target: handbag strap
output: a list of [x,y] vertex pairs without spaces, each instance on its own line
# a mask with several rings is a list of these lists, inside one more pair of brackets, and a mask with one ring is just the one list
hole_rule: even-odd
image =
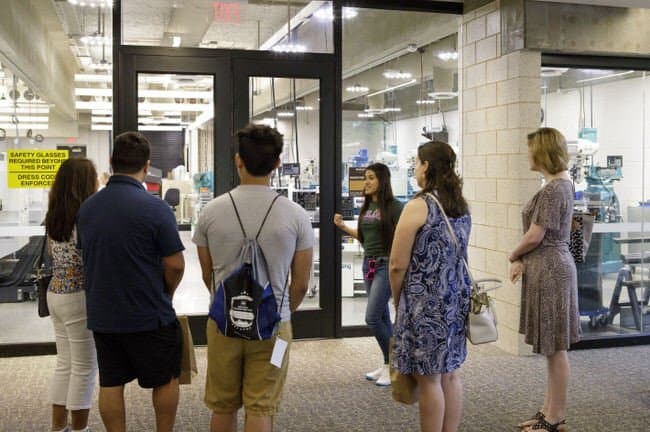
[[[463,255],[462,260],[469,277],[472,287],[478,291],[486,292],[491,291],[498,288],[502,282],[498,279],[490,278],[475,280],[473,277],[468,264],[464,256]],[[442,216],[445,221],[449,231],[451,237],[455,244],[457,249],[460,251],[460,246],[457,238],[449,220],[444,209],[438,199],[431,193],[427,193],[426,195],[432,198],[432,199],[436,204]],[[485,283],[488,282],[492,282],[500,284],[489,288],[485,288],[481,287],[478,283]]]

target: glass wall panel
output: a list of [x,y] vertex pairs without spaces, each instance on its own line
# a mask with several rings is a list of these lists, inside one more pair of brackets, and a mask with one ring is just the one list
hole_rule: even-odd
[[319,177],[320,157],[320,114],[319,81],[315,79],[303,79],[260,77],[249,77],[249,117],[252,123],[263,124],[276,128],[284,137],[284,146],[281,158],[281,165],[271,179],[272,187],[303,207],[310,214],[315,238],[312,277],[307,295],[298,310],[320,309],[319,283],[320,277],[320,249],[319,244],[320,232]]
[[[393,193],[405,203],[415,192],[414,165],[417,146],[433,137],[450,143],[457,151],[459,142],[457,37],[458,17],[442,14],[398,11],[358,9],[356,17],[343,21],[343,55],[342,196],[342,209],[345,223],[356,229],[359,210],[363,202],[363,168],[373,162],[381,162],[390,167]],[[367,299],[362,266],[364,251],[359,242],[349,236],[343,236],[342,263],[342,326],[364,325]]]
[[202,208],[214,197],[214,147],[213,143],[214,113],[214,77],[209,75],[139,73],[138,78],[138,128],[151,142],[151,166],[145,182],[148,191],[166,201],[175,213],[181,238],[186,248],[184,252],[186,266],[184,276],[174,296],[174,307],[178,314],[208,314],[209,294],[202,279],[196,248],[191,239],[192,230],[197,222]]
[[70,157],[86,157],[93,161],[99,174],[109,173],[110,131],[92,128],[93,109],[112,110],[111,98],[111,8],[99,6],[99,1],[81,6],[78,1],[54,2],[46,8],[22,8],[22,2],[15,2],[14,17],[25,28],[30,28],[30,38],[12,46],[12,38],[5,42],[6,51],[0,50],[0,58],[9,60],[0,65],[0,329],[0,344],[54,342],[51,320],[38,318],[34,283],[35,267],[40,252],[44,233],[43,222],[47,211],[49,187],[61,161],[51,157],[57,150]]
[[[257,50],[270,50],[282,52],[311,52],[332,53],[332,7],[330,1],[284,0],[258,2],[243,0],[176,0],[160,1],[122,0],[122,45],[132,45]],[[355,13],[350,9],[345,16]]]
[[596,221],[585,261],[577,264],[578,274],[578,299],[584,338],[596,338],[646,333],[650,322],[647,315],[650,292],[648,273],[650,258],[650,203],[648,199],[648,120],[646,100],[649,88],[646,72],[625,70],[542,68],[542,106],[544,113],[543,125],[559,129],[567,137],[571,163],[570,172],[576,188],[574,212],[587,212],[594,216]]

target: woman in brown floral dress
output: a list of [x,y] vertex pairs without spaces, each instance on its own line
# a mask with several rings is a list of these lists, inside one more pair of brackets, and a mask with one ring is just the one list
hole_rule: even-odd
[[559,431],[565,423],[567,395],[570,370],[567,353],[570,344],[577,342],[579,338],[579,314],[577,306],[577,274],[575,264],[568,247],[572,219],[573,201],[573,185],[567,171],[569,159],[565,137],[558,131],[551,128],[542,128],[528,136],[529,161],[531,169],[543,175],[545,184],[524,207],[522,214],[525,234],[510,256],[511,267],[510,276],[513,283],[522,277],[522,291],[520,333],[525,334],[525,342],[533,346],[533,351],[547,357],[547,386],[545,400],[540,410],[529,420],[521,423],[520,427],[528,431]]

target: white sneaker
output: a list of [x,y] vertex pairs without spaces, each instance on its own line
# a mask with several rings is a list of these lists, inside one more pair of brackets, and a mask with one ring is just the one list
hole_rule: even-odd
[[381,374],[379,377],[376,382],[376,385],[381,386],[389,386],[391,385],[390,374],[389,366],[387,365],[383,365]]
[[384,366],[381,366],[381,367],[373,371],[369,372],[365,374],[366,379],[372,381],[376,381],[381,375],[383,371]]

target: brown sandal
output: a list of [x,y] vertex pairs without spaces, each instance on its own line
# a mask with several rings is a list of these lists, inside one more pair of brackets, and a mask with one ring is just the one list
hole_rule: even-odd
[[541,411],[537,411],[532,417],[522,422],[517,425],[520,429],[524,429],[530,427],[534,425],[541,420],[545,420],[545,416]]
[[542,418],[529,429],[531,431],[541,431],[558,432],[562,430],[564,425],[566,424],[566,420],[562,420],[556,423],[552,423],[548,422],[545,418]]

